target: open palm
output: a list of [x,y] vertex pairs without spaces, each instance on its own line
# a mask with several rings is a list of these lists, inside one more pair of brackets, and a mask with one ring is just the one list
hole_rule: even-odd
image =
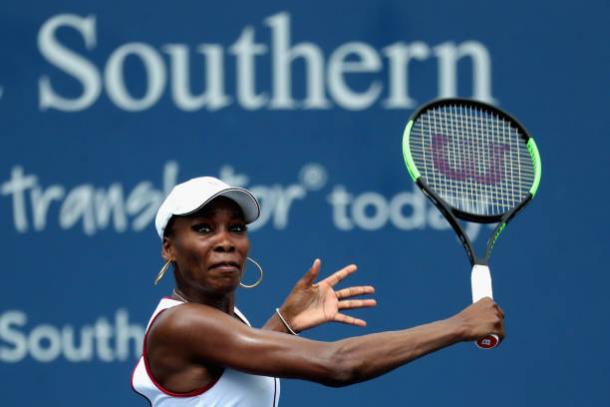
[[317,258],[310,269],[297,283],[282,306],[281,311],[295,331],[303,331],[327,322],[337,322],[360,326],[366,326],[366,321],[344,314],[343,310],[375,306],[377,302],[373,299],[353,299],[352,297],[374,293],[374,286],[355,286],[337,290],[333,289],[337,284],[357,270],[356,265],[349,265],[339,270],[321,281],[314,283],[320,272],[321,262]]

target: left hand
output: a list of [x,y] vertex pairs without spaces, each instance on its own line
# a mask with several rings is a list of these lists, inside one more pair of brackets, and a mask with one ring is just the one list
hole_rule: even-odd
[[350,299],[355,296],[375,293],[374,286],[355,286],[335,291],[334,286],[357,270],[356,265],[349,265],[339,270],[323,280],[315,284],[314,283],[319,274],[322,262],[317,258],[310,269],[296,284],[280,309],[281,313],[296,333],[329,322],[338,322],[362,327],[366,326],[366,321],[341,313],[342,310],[376,306],[375,299]]

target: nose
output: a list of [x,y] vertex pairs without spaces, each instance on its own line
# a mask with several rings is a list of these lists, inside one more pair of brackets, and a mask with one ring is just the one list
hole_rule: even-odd
[[224,228],[218,232],[218,237],[216,241],[214,247],[214,251],[221,252],[232,252],[236,250],[235,245],[231,238],[229,231]]

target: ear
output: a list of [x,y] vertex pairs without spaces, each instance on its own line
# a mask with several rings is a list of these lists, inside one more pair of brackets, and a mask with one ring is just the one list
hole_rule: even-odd
[[163,236],[162,247],[162,256],[165,261],[172,260],[174,259],[173,246],[171,239],[169,237],[165,236],[164,238]]

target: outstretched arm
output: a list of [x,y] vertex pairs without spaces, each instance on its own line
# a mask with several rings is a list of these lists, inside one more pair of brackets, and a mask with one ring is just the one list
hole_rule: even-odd
[[149,341],[149,356],[151,360],[171,351],[172,357],[188,365],[193,364],[228,367],[253,374],[270,376],[299,378],[314,381],[333,386],[342,386],[370,379],[436,350],[460,341],[474,340],[492,332],[503,338],[504,334],[502,310],[489,298],[484,298],[451,318],[405,330],[378,333],[331,342],[316,341],[248,327],[228,315],[208,306],[192,303],[170,309],[152,329]]
[[[354,299],[353,297],[375,293],[371,285],[350,287],[339,290],[334,290],[337,284],[357,270],[356,265],[349,265],[317,283],[315,281],[319,275],[322,262],[317,258],[306,274],[299,280],[290,293],[279,310],[282,315],[291,328],[297,333],[309,329],[327,322],[337,322],[360,326],[366,326],[366,321],[342,313],[346,310],[374,306],[377,302],[373,299]],[[288,332],[278,315],[274,314],[266,323],[263,329],[281,332]]]

